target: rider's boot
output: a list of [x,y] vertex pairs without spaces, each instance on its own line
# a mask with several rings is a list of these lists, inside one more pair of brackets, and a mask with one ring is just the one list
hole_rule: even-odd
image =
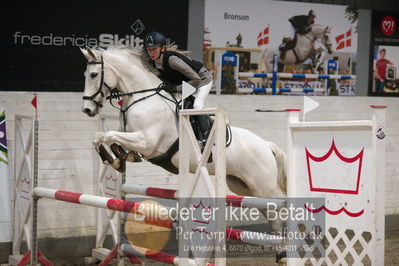
[[[204,116],[197,116],[197,120],[199,128],[199,140],[201,147],[201,151],[202,153],[204,149],[210,132],[210,125],[209,120],[207,116],[203,115]],[[212,154],[211,154],[208,160],[208,162],[212,162]]]

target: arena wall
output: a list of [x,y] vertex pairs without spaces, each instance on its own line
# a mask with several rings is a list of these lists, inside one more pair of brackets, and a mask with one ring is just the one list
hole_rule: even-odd
[[[40,123],[39,144],[39,186],[62,189],[93,194],[95,190],[96,179],[95,168],[95,161],[98,157],[91,144],[94,134],[98,130],[99,118],[90,118],[81,112],[81,93],[38,93],[38,110]],[[388,105],[386,129],[387,138],[386,155],[386,172],[385,181],[386,185],[385,208],[386,215],[399,215],[399,126],[397,122],[399,118],[399,103],[396,98],[358,97],[313,97],[321,104],[318,108],[306,116],[306,121],[331,120],[349,120],[370,119],[372,112],[370,105],[375,104]],[[210,95],[207,101],[208,107],[224,106],[231,125],[249,129],[265,139],[272,141],[286,150],[286,113],[261,113],[253,111],[258,108],[269,109],[302,108],[303,104],[303,97],[291,96],[224,95],[220,96]],[[57,238],[90,236],[95,235],[95,221],[96,209],[79,205],[69,204],[57,201],[42,200],[39,204],[39,238]],[[7,122],[7,133],[10,165],[10,188],[1,187],[0,191],[13,188],[14,114],[32,115],[34,110],[30,103],[34,94],[23,92],[0,92],[0,106],[5,107]],[[176,176],[148,163],[138,163],[128,166],[127,183],[168,188],[176,188],[178,180]],[[102,113],[116,117],[119,115],[117,110],[106,104]],[[117,129],[117,121],[110,121],[108,125],[109,129]],[[0,239],[0,243],[9,242],[11,238]],[[3,231],[8,225],[1,225]]]

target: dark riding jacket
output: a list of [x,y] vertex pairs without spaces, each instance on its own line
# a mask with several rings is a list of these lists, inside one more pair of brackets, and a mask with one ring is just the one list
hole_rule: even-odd
[[182,80],[197,88],[207,84],[212,81],[212,75],[200,62],[193,60],[182,54],[174,51],[165,51],[163,54],[162,66],[156,65],[154,66],[159,70],[160,74],[160,78],[166,83],[171,86],[178,86],[182,84]]

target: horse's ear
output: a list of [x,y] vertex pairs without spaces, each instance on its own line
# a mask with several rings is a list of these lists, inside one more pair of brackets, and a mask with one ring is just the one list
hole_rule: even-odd
[[90,58],[90,57],[86,49],[82,48],[79,48],[82,53],[89,62]]
[[99,59],[96,52],[89,47],[87,47],[86,50],[87,51],[89,56],[90,56],[92,60],[97,60]]

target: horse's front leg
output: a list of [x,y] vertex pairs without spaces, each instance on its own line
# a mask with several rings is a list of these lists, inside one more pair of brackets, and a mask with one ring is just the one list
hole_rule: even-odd
[[[97,132],[93,141],[93,144],[105,164],[111,165],[115,169],[121,172],[125,171],[125,161],[136,162],[141,162],[141,157],[136,150],[145,151],[146,147],[146,143],[144,139],[143,134],[139,132],[131,132],[127,133],[125,132],[109,131],[107,132]],[[108,152],[102,144],[107,144],[116,157],[117,158],[113,158]],[[128,152],[124,151],[127,150]]]

